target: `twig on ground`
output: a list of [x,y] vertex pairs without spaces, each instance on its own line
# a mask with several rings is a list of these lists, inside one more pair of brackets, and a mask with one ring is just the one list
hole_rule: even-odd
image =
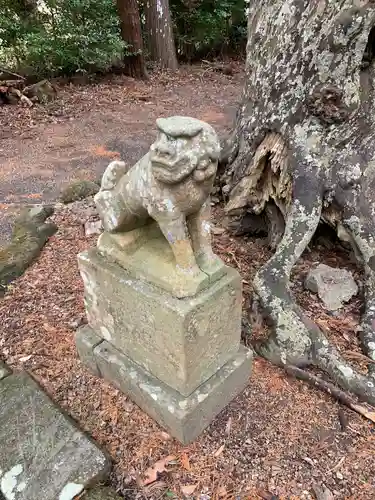
[[375,361],[370,358],[364,354],[358,352],[352,351],[347,351],[344,353],[348,356],[347,357],[354,359],[359,359],[364,361],[368,363],[372,363],[375,364]]
[[332,384],[312,374],[292,365],[285,365],[285,370],[288,374],[293,376],[323,390],[354,411],[363,416],[375,424],[375,411],[370,411],[365,407],[356,403],[349,394],[344,392]]
[[2,66],[0,66],[0,72],[2,72],[16,77],[23,80],[26,80],[26,78],[20,75],[9,70]]

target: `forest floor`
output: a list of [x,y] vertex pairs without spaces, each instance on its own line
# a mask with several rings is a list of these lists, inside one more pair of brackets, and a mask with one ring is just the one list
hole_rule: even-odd
[[[245,391],[227,406],[195,443],[184,447],[174,440],[124,395],[107,383],[91,375],[80,363],[74,345],[74,330],[85,320],[82,284],[76,263],[76,253],[95,245],[96,236],[86,237],[82,225],[91,214],[90,201],[58,209],[53,217],[60,230],[51,239],[36,262],[14,283],[0,303],[0,357],[13,367],[28,370],[63,408],[110,453],[114,463],[111,482],[125,498],[172,498],[227,499],[236,497],[252,499],[374,499],[375,429],[373,424],[310,386],[287,376],[284,372],[260,358],[255,359],[252,376]],[[9,129],[9,134],[0,144],[1,157],[0,218],[5,228],[20,205],[44,201],[55,201],[61,186],[74,178],[97,178],[111,158],[120,157],[133,164],[148,148],[154,134],[154,120],[159,115],[184,114],[198,117],[214,125],[221,135],[229,130],[240,95],[243,76],[241,72],[227,76],[196,67],[183,69],[173,77],[166,73],[153,77],[149,83],[138,83],[119,77],[92,85],[60,87],[56,115],[46,109],[0,108],[1,130]],[[303,289],[303,281],[308,269],[317,262],[351,269],[359,282],[362,276],[344,251],[327,248],[317,240],[296,266],[292,288],[300,303],[348,359],[362,370],[356,333],[361,299],[357,296],[336,315],[329,315],[315,296]],[[232,236],[222,229],[222,210],[219,206],[214,209],[213,223],[219,228],[214,235],[215,250],[229,264],[240,269],[244,285],[244,313],[253,325],[253,339],[267,333],[266,325],[252,321],[250,312],[251,282],[255,272],[271,255],[263,239]],[[162,472],[155,482],[151,481],[157,469]]]

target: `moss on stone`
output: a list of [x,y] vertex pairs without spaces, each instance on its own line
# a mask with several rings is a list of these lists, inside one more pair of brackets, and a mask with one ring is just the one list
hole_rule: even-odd
[[83,497],[82,496],[82,500],[121,500],[121,497],[118,495],[116,493],[112,488],[106,487],[98,487],[91,490],[87,491]]
[[38,207],[23,210],[17,218],[14,225],[10,243],[7,246],[0,248],[0,290],[5,289],[6,285],[21,275],[38,255],[50,236],[56,232],[57,228],[55,224],[51,223],[45,223],[45,221],[53,212],[53,208],[48,206]]
[[60,201],[66,204],[83,199],[96,194],[99,190],[100,186],[96,182],[85,180],[80,180],[72,183],[62,190],[60,197]]

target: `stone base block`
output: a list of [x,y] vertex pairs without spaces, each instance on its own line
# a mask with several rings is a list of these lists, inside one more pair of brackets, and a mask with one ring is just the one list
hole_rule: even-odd
[[91,327],[87,325],[84,325],[76,331],[75,339],[77,351],[80,359],[95,376],[101,376],[95,359],[92,354],[95,347],[103,341],[101,337],[97,335]]
[[[217,414],[238,394],[247,386],[250,375],[252,363],[252,351],[241,346],[237,354],[221,368],[208,380],[200,386],[189,396],[185,397],[160,381],[119,351],[106,341],[102,341],[91,352],[92,359],[88,366],[96,365],[102,377],[111,382],[118,388],[129,396],[133,401],[172,435],[185,445],[192,442],[212,421]],[[87,351],[83,359],[86,364],[89,357],[89,351]],[[84,331],[80,333],[81,337],[87,330],[86,326]]]
[[208,379],[223,365],[235,356],[239,348],[241,331],[241,308],[242,304],[241,277],[235,269],[227,268],[224,276],[195,297],[180,299],[146,282],[132,278],[126,270],[102,257],[95,249],[79,254],[78,260],[85,290],[85,301],[88,323],[98,336],[106,340],[148,372],[186,397]]

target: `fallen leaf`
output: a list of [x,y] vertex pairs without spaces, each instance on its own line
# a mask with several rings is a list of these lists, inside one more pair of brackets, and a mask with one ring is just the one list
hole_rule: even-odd
[[21,362],[25,362],[29,360],[30,358],[31,360],[32,355],[27,355],[29,356],[26,356],[19,358],[20,363]]
[[211,232],[215,235],[222,235],[225,231],[225,229],[221,227],[216,226],[212,226],[211,228]]
[[303,460],[312,466],[314,466],[314,463],[312,459],[306,456],[307,457],[302,457],[302,461]]
[[118,158],[121,156],[119,152],[115,151],[111,151],[106,149],[106,148],[101,145],[98,146],[91,149],[94,155],[103,157],[114,158]]
[[218,448],[214,454],[215,457],[218,457],[223,451],[225,447],[225,444],[224,444]]
[[162,492],[163,494],[167,488],[167,484],[165,482],[161,481],[157,481],[157,482],[152,483],[144,488],[143,492],[150,496],[155,495],[155,494],[159,496]]
[[40,193],[31,193],[27,195],[22,196],[30,199],[38,199],[42,198],[42,194]]
[[226,487],[222,485],[223,486],[220,486],[217,490],[217,494],[219,498],[222,498],[227,496],[227,491]]
[[228,437],[230,435],[232,424],[232,417],[229,417],[227,422],[226,425],[225,433]]
[[158,461],[151,467],[146,470],[144,474],[145,479],[141,482],[141,486],[145,486],[158,480],[158,475],[163,472],[167,471],[167,466],[178,457],[170,455]]
[[193,494],[196,489],[198,485],[199,484],[194,484],[196,485],[186,485],[180,486],[181,492],[183,494],[187,496]]
[[182,466],[185,470],[190,471],[191,469],[191,468],[188,456],[186,453],[182,453],[180,457],[180,461]]
[[170,435],[167,433],[163,431],[159,433],[159,435],[161,439],[167,441],[172,439]]

